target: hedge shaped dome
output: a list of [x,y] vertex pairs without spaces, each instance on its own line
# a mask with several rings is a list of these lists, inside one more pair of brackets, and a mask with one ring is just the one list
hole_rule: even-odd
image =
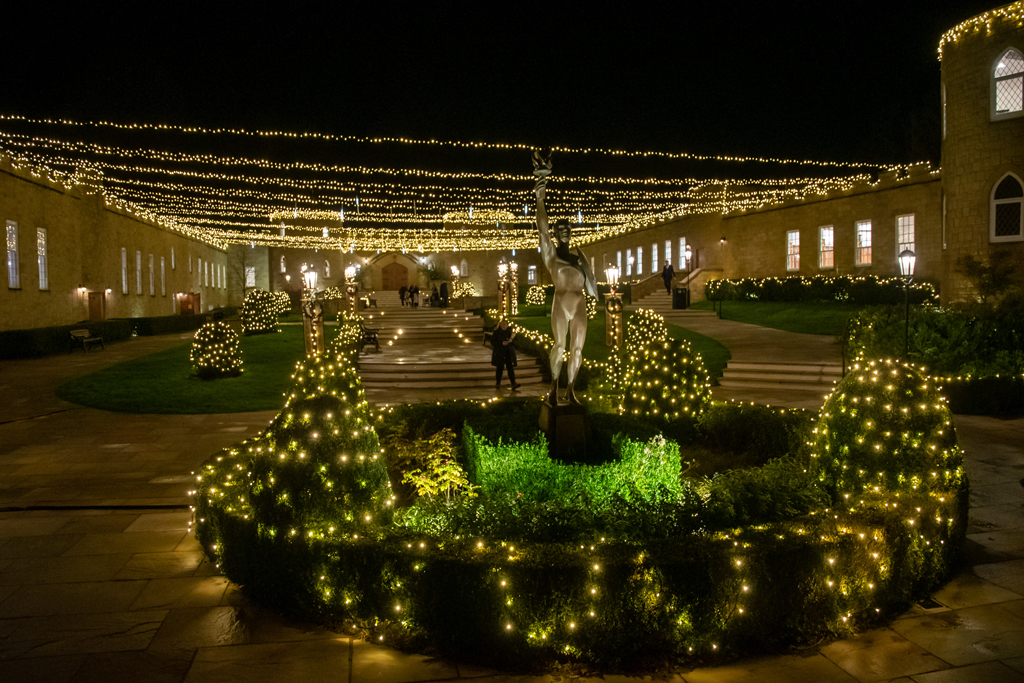
[[204,324],[195,334],[190,354],[190,360],[197,375],[204,379],[237,376],[243,372],[241,352],[239,348],[239,339],[237,333],[223,322],[217,321]]
[[273,332],[277,331],[277,321],[281,305],[280,301],[276,295],[266,290],[253,290],[247,294],[243,302],[240,314],[243,332],[248,335]]
[[529,305],[544,305],[546,300],[544,288],[539,285],[534,285],[529,288],[526,295],[525,302]]
[[913,365],[886,360],[857,363],[835,389],[821,409],[813,447],[812,467],[819,481],[837,500],[840,495],[890,491],[913,493],[956,490],[966,484],[962,454],[958,446],[951,414],[936,385]]
[[644,349],[642,357],[637,358],[623,401],[621,411],[627,414],[659,419],[695,418],[702,414],[710,403],[710,379],[700,356],[693,353],[689,343],[674,339],[649,342]]

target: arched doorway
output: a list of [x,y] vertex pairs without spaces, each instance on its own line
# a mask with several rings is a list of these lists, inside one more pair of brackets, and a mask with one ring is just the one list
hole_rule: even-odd
[[408,285],[408,268],[396,262],[385,265],[381,269],[382,285],[381,290],[397,291],[402,287]]

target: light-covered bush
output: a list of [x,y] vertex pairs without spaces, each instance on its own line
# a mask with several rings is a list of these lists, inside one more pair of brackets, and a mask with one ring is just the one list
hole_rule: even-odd
[[211,379],[236,376],[242,373],[242,359],[237,333],[223,322],[217,321],[204,324],[195,334],[190,354],[190,359],[196,375],[204,379]]
[[274,294],[265,290],[253,290],[248,293],[244,299],[240,313],[243,332],[248,335],[273,332],[277,332],[277,321],[281,306],[279,298]]
[[710,380],[700,356],[694,353],[688,342],[672,339],[648,342],[642,354],[635,354],[636,359],[622,403],[622,412],[631,415],[664,420],[673,420],[682,418],[697,419],[710,404]]
[[538,285],[534,285],[529,288],[526,295],[525,302],[529,305],[544,305],[546,301],[544,287]]

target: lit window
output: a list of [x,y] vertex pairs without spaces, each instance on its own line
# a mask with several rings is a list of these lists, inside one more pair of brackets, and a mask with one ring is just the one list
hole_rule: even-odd
[[324,276],[325,278],[329,278],[331,277],[330,272],[330,265],[329,261],[325,260],[324,263]]
[[537,271],[536,266],[529,266],[527,274],[527,281],[529,285],[537,285]]
[[1017,49],[1010,48],[999,57],[993,73],[992,90],[992,119],[999,118],[1020,116],[1024,111],[1024,57]]
[[642,247],[637,246],[636,267],[636,271],[637,275],[641,275],[643,271],[642,267],[643,261],[643,251]]
[[787,231],[787,271],[798,271],[800,266],[799,257],[800,235],[798,230]]
[[197,257],[197,270],[198,284],[200,287],[203,283],[202,279],[203,275],[203,262],[201,257]]
[[20,289],[20,274],[18,244],[18,230],[17,223],[13,221],[7,221],[6,226],[7,258],[8,278],[9,288],[16,289]]
[[460,277],[464,277],[468,276],[468,264],[466,260],[462,258],[460,265]]
[[203,282],[204,286],[209,286],[209,262],[208,260],[204,266],[203,275]]
[[657,242],[652,245],[652,257],[651,265],[652,263],[651,272],[653,274],[659,272],[658,249]]
[[617,251],[617,259],[616,263],[618,272],[620,275],[624,272],[623,268],[622,253],[621,251]]
[[634,261],[631,249],[626,249],[626,275],[628,276],[632,275],[632,268]]
[[684,270],[687,268],[685,251],[686,245],[686,237],[679,237],[679,247],[678,258],[679,268]]
[[245,285],[247,288],[256,287],[255,267],[253,266],[245,266]]
[[870,220],[856,221],[855,227],[856,235],[855,261],[856,265],[870,265],[872,261],[872,224]]
[[138,296],[142,294],[142,252],[137,250],[136,255],[136,287]]
[[284,255],[280,255],[280,272],[285,274],[287,270],[286,265],[286,259]]
[[834,268],[834,226],[821,226],[819,229],[819,268]]
[[[916,251],[915,246],[915,218],[914,214],[911,214],[897,217],[897,242],[896,257],[905,250]],[[920,255],[917,255],[918,261],[920,261]]]
[[48,275],[48,259],[47,230],[43,228],[37,228],[37,259],[39,278],[39,290],[49,290]]
[[165,258],[160,256],[160,276],[161,292],[161,296],[166,296],[166,283],[165,262]]
[[990,216],[990,241],[995,242],[1021,241],[1024,237],[1024,187],[1015,175],[1007,173],[995,186],[992,193]]
[[121,268],[122,290],[122,294],[128,294],[128,271],[127,252],[126,248],[121,248]]
[[192,273],[193,271],[192,258],[190,253],[189,255],[188,262],[189,268],[189,272]]
[[170,253],[171,257],[171,268],[172,270],[176,269],[175,253],[174,248],[175,247],[171,247]]
[[664,259],[670,264],[672,259],[671,244],[671,240],[666,240],[664,244],[665,250]]
[[154,255],[149,253],[148,260],[149,291],[150,296],[155,296],[155,284],[154,261]]

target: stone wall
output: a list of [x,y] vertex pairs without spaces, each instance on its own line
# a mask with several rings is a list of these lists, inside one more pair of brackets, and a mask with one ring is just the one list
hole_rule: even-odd
[[[7,271],[0,289],[0,329],[6,330],[70,324],[89,319],[90,294],[102,299],[106,318],[168,315],[179,312],[179,293],[200,293],[203,310],[227,304],[226,253],[105,203],[100,194],[88,194],[79,187],[69,187],[28,170],[15,168],[7,158],[0,158],[0,220],[17,226],[20,287],[10,288]],[[48,287],[41,288],[36,236],[38,227],[46,230]],[[128,294],[123,293],[121,255],[122,247],[127,255]],[[137,269],[136,252],[141,259],[141,270]],[[163,277],[161,281],[161,257],[163,261]],[[154,286],[150,294],[150,276]]]

